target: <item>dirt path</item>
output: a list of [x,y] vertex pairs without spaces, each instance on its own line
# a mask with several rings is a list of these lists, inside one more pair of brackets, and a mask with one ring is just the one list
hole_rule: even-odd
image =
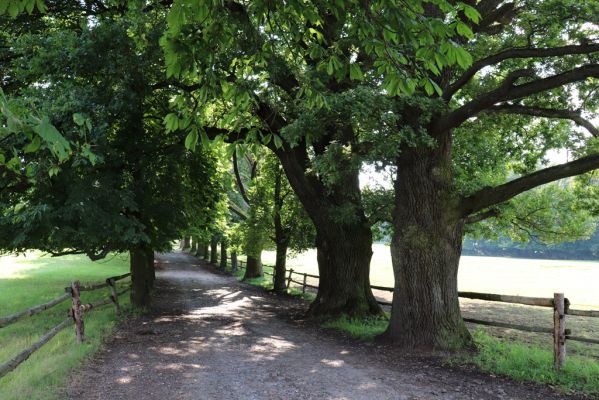
[[194,258],[182,253],[171,253],[160,257],[163,267],[158,275],[155,305],[151,314],[128,322],[120,328],[104,349],[84,370],[73,377],[66,396],[72,399],[211,399],[535,399],[560,399],[565,397],[540,386],[520,384],[471,371],[447,369],[433,360],[402,356],[383,346],[358,344],[291,318],[290,314],[299,314],[303,304],[293,299],[276,297],[217,273]]

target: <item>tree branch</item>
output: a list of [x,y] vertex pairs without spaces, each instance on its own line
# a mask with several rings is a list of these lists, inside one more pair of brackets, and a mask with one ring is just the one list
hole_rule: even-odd
[[465,222],[466,224],[470,224],[482,221],[489,218],[497,217],[499,214],[499,210],[493,208],[488,210],[471,215],[465,218]]
[[534,75],[533,70],[517,70],[510,73],[498,88],[480,95],[471,101],[465,104],[461,107],[447,114],[444,118],[440,118],[435,125],[435,128],[447,131],[459,126],[469,118],[473,117],[484,110],[500,102],[514,100],[529,96],[538,93],[550,90],[572,83],[584,80],[590,77],[599,78],[599,64],[589,64],[558,74],[542,79],[537,79],[530,82],[519,85],[514,84],[519,78],[526,77],[530,77]]
[[555,109],[507,104],[499,104],[484,110],[485,112],[504,113],[517,114],[559,119],[568,119],[585,128],[595,137],[599,137],[599,130],[588,120],[582,117],[580,111],[569,110],[565,109]]
[[479,60],[473,63],[471,67],[466,70],[462,76],[445,90],[442,97],[445,101],[449,101],[458,90],[467,84],[476,73],[485,67],[496,64],[508,59],[533,58],[558,57],[566,55],[587,54],[599,52],[599,43],[591,43],[582,45],[571,45],[552,48],[519,48],[506,50]]
[[237,155],[237,150],[236,147],[233,153],[233,165],[234,173],[239,191],[241,195],[245,202],[249,205],[250,203],[249,197],[248,197],[243,183],[239,171]]
[[574,161],[543,169],[495,187],[488,187],[480,190],[462,199],[459,208],[462,216],[467,217],[481,210],[506,201],[521,193],[550,182],[565,178],[582,174],[599,168],[599,153],[587,156]]

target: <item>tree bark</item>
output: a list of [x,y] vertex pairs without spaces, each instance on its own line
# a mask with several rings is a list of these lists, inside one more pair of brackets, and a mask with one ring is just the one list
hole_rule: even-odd
[[190,249],[190,254],[195,254],[197,251],[198,244],[197,241],[197,237],[195,236],[193,236],[191,237],[192,241]]
[[382,311],[374,296],[370,287],[369,274],[370,270],[369,266],[372,255],[372,234],[369,226],[359,225],[330,225],[326,227],[317,227],[317,256],[320,276],[318,293],[316,298],[310,307],[309,314],[316,317],[329,317],[333,318],[342,315],[347,315],[353,317],[360,317],[370,315],[380,315]]
[[[332,188],[325,188],[321,182],[311,175],[306,174],[306,167],[309,163],[307,153],[298,147],[292,149],[275,151],[283,166],[289,182],[314,224],[317,232],[316,245],[320,279],[317,297],[310,307],[309,314],[314,317],[322,317],[335,318],[345,314],[351,317],[361,317],[369,315],[382,315],[382,310],[373,295],[370,286],[369,276],[372,253],[372,235],[370,225],[365,215],[361,202],[361,194],[359,184],[359,171],[349,166],[345,173],[343,180]],[[354,214],[344,217],[341,222],[333,216],[339,214],[339,210],[350,210]]]
[[471,337],[462,319],[458,298],[457,277],[464,227],[464,222],[459,211],[459,198],[453,187],[451,161],[451,145],[448,135],[446,141],[439,137],[437,147],[403,148],[397,163],[399,167],[395,187],[395,204],[393,216],[394,232],[391,245],[391,251],[395,280],[395,288],[390,323],[383,337],[402,346],[427,350],[438,349],[457,349],[471,346]]
[[243,279],[244,280],[255,278],[263,276],[263,271],[261,257],[261,253],[256,256],[252,256],[248,255],[247,257],[246,268],[245,273]]
[[222,239],[221,242],[220,266],[221,271],[226,271],[227,265],[227,247],[228,245],[226,239]]
[[144,250],[146,255],[146,266],[148,269],[148,276],[150,285],[150,289],[154,287],[155,280],[156,278],[155,265],[155,258],[153,249],[149,248],[145,248]]
[[287,241],[278,241],[276,244],[276,259],[274,271],[273,282],[273,288],[276,293],[285,293],[286,289],[286,284],[285,280],[286,276],[286,259],[287,255],[288,245]]
[[238,266],[237,255],[236,251],[232,251],[231,254],[231,272],[233,273],[237,272]]
[[203,246],[203,257],[202,257],[204,260],[208,260],[209,258],[209,245],[208,243],[204,243]]
[[182,250],[185,251],[190,248],[190,242],[191,238],[189,236],[185,236],[183,239],[183,241]]
[[203,242],[199,242],[198,240],[197,248],[195,254],[196,257],[199,258],[203,258],[204,244]]
[[216,265],[218,261],[218,241],[217,239],[214,235],[211,239],[210,248],[211,246],[210,253],[210,263]]
[[152,279],[150,275],[150,269],[148,266],[148,258],[146,249],[142,248],[135,248],[130,250],[130,259],[131,285],[131,290],[130,297],[132,305],[136,307],[147,307],[150,303],[150,292]]

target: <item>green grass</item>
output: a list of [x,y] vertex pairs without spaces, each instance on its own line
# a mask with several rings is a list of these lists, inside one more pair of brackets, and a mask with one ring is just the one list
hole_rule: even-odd
[[462,356],[460,360],[472,363],[487,372],[508,376],[517,380],[538,382],[548,384],[567,392],[576,391],[585,393],[594,396],[599,395],[599,364],[597,360],[574,356],[567,357],[565,365],[559,373],[553,369],[553,355],[551,351],[543,350],[535,346],[530,346],[504,341],[490,336],[482,330],[475,330],[473,336],[479,350],[475,355]]
[[355,338],[364,341],[371,341],[378,335],[382,334],[386,329],[388,325],[388,318],[384,317],[371,317],[359,319],[355,318],[351,319],[345,316],[343,316],[336,320],[326,322],[321,325],[324,328],[335,329],[343,331]]
[[[93,263],[83,256],[69,256],[53,258],[30,252],[24,257],[0,257],[0,316],[4,316],[53,299],[64,293],[64,289],[73,280],[79,279],[82,284],[102,282],[108,277],[128,272],[128,259],[122,256],[110,257],[106,260]],[[62,391],[72,370],[80,365],[82,361],[91,356],[100,346],[105,336],[111,332],[116,322],[113,306],[105,305],[85,315],[85,344],[76,344],[73,327],[67,327],[16,369],[0,379],[0,399],[7,400],[27,399],[32,400],[41,399],[48,400],[64,398]],[[66,311],[70,306],[69,299],[53,308],[0,329],[0,362],[5,362],[36,341],[48,330],[66,317]],[[90,292],[83,292],[81,297],[84,304],[108,296],[108,288]],[[128,295],[120,297],[120,304],[127,310],[129,305]],[[121,281],[119,285],[124,286],[126,282]]]

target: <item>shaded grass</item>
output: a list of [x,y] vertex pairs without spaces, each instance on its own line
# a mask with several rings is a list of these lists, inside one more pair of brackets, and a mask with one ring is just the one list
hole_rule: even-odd
[[383,333],[386,329],[388,325],[388,318],[384,317],[351,318],[343,316],[335,320],[326,322],[321,325],[324,328],[335,329],[343,331],[355,338],[364,341],[372,341],[377,336]]
[[[23,257],[0,257],[0,316],[4,316],[53,299],[61,295],[72,280],[80,280],[82,284],[102,282],[108,277],[128,272],[128,258],[119,256],[110,257],[106,260],[93,263],[83,256],[45,257],[35,253],[30,253]],[[97,308],[84,316],[86,342],[80,345],[75,342],[74,328],[70,325],[18,367],[0,380],[0,399],[6,400],[27,399],[55,399],[64,398],[61,391],[67,381],[70,372],[99,348],[104,337],[111,332],[117,320],[111,304]],[[26,318],[0,330],[0,362],[5,362],[36,341],[48,330],[63,320],[70,305],[70,299],[35,316]],[[81,298],[84,303],[92,302],[108,296],[108,288],[90,292],[83,292]],[[129,305],[128,294],[120,297],[120,303],[126,311]],[[125,281],[119,281],[119,289],[129,284]]]
[[504,375],[517,380],[538,382],[548,384],[567,392],[577,391],[595,396],[599,395],[599,364],[596,360],[575,356],[569,356],[562,370],[558,372],[553,369],[553,356],[552,351],[543,350],[537,347],[503,341],[490,336],[482,330],[478,329],[473,332],[473,336],[479,350],[475,355],[463,355],[458,358],[463,362],[472,363],[484,371]]

